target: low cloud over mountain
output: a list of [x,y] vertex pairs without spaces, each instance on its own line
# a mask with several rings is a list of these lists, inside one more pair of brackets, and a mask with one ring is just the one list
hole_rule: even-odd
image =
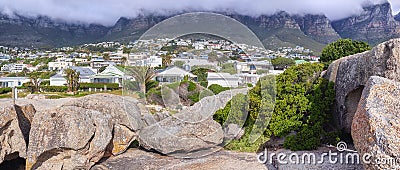
[[[195,0],[191,1],[185,0],[175,0],[171,1],[159,0],[148,0],[144,1],[134,0],[118,0],[114,1],[104,0],[82,0],[78,1],[72,0],[67,1],[51,0],[5,0],[0,2],[0,12],[11,16],[15,14],[26,16],[31,16],[35,17],[39,15],[49,16],[51,18],[76,23],[95,23],[110,26],[114,24],[121,17],[135,17],[140,14],[145,13],[153,13],[161,15],[170,14],[185,11],[195,11],[200,10],[204,11],[235,12],[243,15],[258,16],[264,14],[273,14],[279,11],[285,11],[291,14],[324,14],[331,20],[337,20],[361,13],[363,8],[362,7],[366,5],[381,3],[386,0],[325,0],[321,1],[311,0],[302,0],[298,1],[288,0],[265,0],[261,1],[245,0]],[[392,4],[394,12],[400,12],[400,1],[396,0],[388,0]]]

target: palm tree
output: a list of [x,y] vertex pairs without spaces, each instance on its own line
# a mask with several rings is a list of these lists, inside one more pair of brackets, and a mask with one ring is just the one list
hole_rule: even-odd
[[161,55],[162,59],[162,65],[166,67],[170,65],[171,65],[172,61],[172,56],[170,55],[163,55],[165,54]]
[[149,66],[134,66],[130,67],[127,67],[126,70],[128,74],[132,76],[135,80],[135,81],[139,82],[140,86],[140,91],[144,94],[146,94],[146,83],[153,79],[155,75],[155,73],[154,69]]
[[39,92],[39,88],[41,81],[40,77],[41,73],[39,72],[33,72],[29,74],[29,76],[32,86],[33,86],[32,93],[37,92]]
[[68,92],[74,92],[74,95],[77,90],[78,90],[79,86],[79,82],[80,72],[76,72],[75,70],[68,68],[69,69],[65,69],[64,72],[66,80],[67,80]]

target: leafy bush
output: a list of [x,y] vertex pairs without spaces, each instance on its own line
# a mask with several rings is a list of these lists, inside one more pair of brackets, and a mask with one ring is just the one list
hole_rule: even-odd
[[272,59],[271,62],[274,67],[274,69],[280,70],[287,69],[287,68],[292,66],[296,64],[294,60],[289,58],[279,57]]
[[208,89],[212,91],[214,94],[218,94],[222,92],[231,89],[228,87],[223,87],[217,84],[213,84],[209,86]]
[[189,96],[188,95],[188,99],[189,99],[194,103],[195,103],[199,102],[200,98],[200,93],[198,92],[193,94]]
[[148,91],[152,89],[157,88],[159,86],[159,82],[154,80],[149,80],[151,81],[146,82],[146,90]]
[[[325,67],[321,64],[313,64],[308,63],[288,68],[285,72],[276,77],[276,91],[271,88],[275,81],[271,78],[265,78],[260,80],[253,89],[249,91],[248,95],[235,97],[222,109],[218,110],[213,117],[216,121],[222,124],[226,121],[228,115],[237,112],[239,108],[232,108],[232,106],[242,106],[237,102],[231,103],[235,100],[244,102],[248,101],[249,108],[246,114],[246,110],[242,110],[243,115],[233,115],[238,118],[247,115],[246,122],[244,123],[245,133],[243,138],[234,142],[227,148],[242,148],[238,150],[247,150],[240,147],[251,146],[245,138],[249,138],[249,133],[254,130],[263,132],[263,138],[267,139],[272,135],[279,137],[285,137],[292,132],[297,132],[297,134],[287,137],[285,142],[284,147],[294,150],[316,149],[322,143],[338,141],[338,136],[334,133],[329,133],[324,130],[324,125],[326,125],[331,118],[330,111],[333,104],[335,92],[334,91],[334,84],[325,79],[318,77]],[[271,117],[266,130],[258,128],[254,123],[258,116]],[[275,105],[268,101],[274,101],[270,99],[275,99]]]
[[208,69],[206,68],[197,68],[199,69],[194,69],[192,72],[193,74],[197,76],[197,80],[201,86],[206,87],[208,86],[208,80],[207,82],[208,73]]
[[94,88],[101,89],[105,87],[106,85],[107,89],[115,90],[119,89],[119,84],[117,83],[80,83],[80,84],[79,88],[81,89],[85,89]]
[[197,86],[194,82],[188,81],[188,87],[187,88],[188,92],[191,92],[196,90],[197,88]]
[[5,87],[7,88],[0,88],[0,94],[5,94],[11,92],[12,92],[12,88],[11,88]]
[[321,59],[320,57],[321,62],[325,62],[329,64],[331,62],[343,57],[363,52],[371,49],[371,48],[368,44],[368,43],[360,41],[354,41],[350,39],[340,39],[330,44],[325,47],[322,52]]
[[313,126],[306,126],[299,132],[295,135],[288,136],[284,142],[284,147],[293,151],[306,150],[315,150],[321,143],[320,138],[321,140],[322,129],[320,125],[315,125]]
[[41,87],[42,91],[47,92],[67,92],[68,88],[67,86],[41,86],[40,89]]

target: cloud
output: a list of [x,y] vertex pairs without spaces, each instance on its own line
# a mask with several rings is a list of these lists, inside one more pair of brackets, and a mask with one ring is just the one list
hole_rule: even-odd
[[[45,15],[55,19],[59,19],[72,22],[89,23],[97,23],[105,25],[112,25],[121,17],[135,17],[145,11],[160,14],[168,14],[172,12],[176,12],[192,10],[225,11],[234,11],[239,13],[253,16],[257,16],[263,14],[272,14],[278,11],[283,10],[293,14],[303,14],[307,13],[314,14],[324,14],[332,20],[340,19],[358,13],[362,11],[362,5],[367,2],[374,3],[381,3],[383,0],[145,0],[76,0],[0,0],[0,12],[9,14],[16,13],[21,15],[30,16]],[[389,0],[393,7],[394,11],[400,12],[400,1],[396,0]]]

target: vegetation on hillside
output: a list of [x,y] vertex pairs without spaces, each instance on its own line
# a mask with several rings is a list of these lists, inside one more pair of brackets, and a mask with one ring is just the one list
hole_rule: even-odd
[[291,66],[295,65],[296,63],[293,59],[281,57],[279,57],[272,59],[271,62],[274,67],[275,70],[281,70],[286,69]]
[[[319,77],[324,68],[322,64],[313,64],[307,63],[288,68],[285,72],[276,77],[276,90],[275,92],[271,90],[273,79],[271,78],[263,79],[250,91],[248,95],[237,95],[222,109],[217,111],[214,116],[214,120],[223,125],[228,117],[245,118],[244,128],[246,132],[241,139],[233,141],[226,146],[227,149],[246,151],[255,151],[259,149],[260,145],[267,141],[271,136],[282,137],[286,137],[284,147],[293,150],[308,150],[315,149],[323,143],[335,143],[338,137],[333,134],[328,132],[332,128],[324,126],[330,121],[330,111],[334,98],[333,84],[324,79]],[[249,141],[251,132],[262,126],[254,126],[255,121],[261,115],[265,117],[270,117],[270,121],[264,121],[268,124],[267,129],[262,129],[263,135],[254,144]],[[243,110],[243,107],[235,107],[244,105],[244,102],[248,102],[249,109]],[[271,108],[271,102],[275,93],[276,92],[275,103],[274,108]],[[267,112],[273,109],[273,113]],[[287,136],[293,132],[294,135]]]
[[357,41],[349,39],[339,39],[339,40],[328,45],[322,50],[322,54],[320,60],[322,62],[324,62],[329,65],[332,62],[343,57],[349,56],[355,54],[370,50],[371,48],[368,43],[360,41]]
[[[161,86],[154,87],[149,90],[146,95],[148,103],[155,104],[171,108],[172,107],[170,102],[174,102],[174,104],[179,104],[175,102],[179,102],[180,106],[175,105],[173,109],[178,109],[182,106],[190,106],[200,101],[204,97],[213,95],[213,93],[209,90],[192,81],[186,79],[180,82],[177,82]],[[179,101],[175,100],[179,97]]]

